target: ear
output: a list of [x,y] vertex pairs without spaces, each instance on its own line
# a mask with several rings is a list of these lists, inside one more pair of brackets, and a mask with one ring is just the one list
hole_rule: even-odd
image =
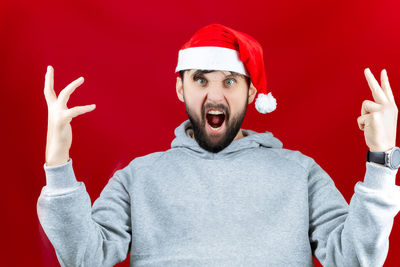
[[178,97],[181,102],[184,102],[183,91],[183,82],[181,78],[181,77],[178,76],[176,82],[176,92]]
[[250,84],[249,91],[248,100],[248,104],[252,103],[256,95],[257,91],[257,90],[254,86],[252,82]]

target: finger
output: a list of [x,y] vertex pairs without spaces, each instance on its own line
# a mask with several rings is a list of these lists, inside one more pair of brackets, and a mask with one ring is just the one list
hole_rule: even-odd
[[376,80],[369,68],[364,69],[364,73],[370,88],[372,92],[373,97],[376,103],[383,104],[387,102],[388,100],[379,84]]
[[54,87],[54,68],[50,65],[49,64],[50,68],[50,72],[51,76],[50,83],[50,87],[53,91],[55,94]]
[[369,100],[364,100],[362,104],[361,111],[361,115],[363,115],[374,112],[381,110],[382,106],[381,105]]
[[56,101],[57,99],[57,97],[54,90],[54,72],[53,68],[49,65],[47,68],[47,71],[45,77],[45,81],[44,92],[45,98],[47,103],[50,104]]
[[366,125],[367,121],[371,115],[372,114],[365,114],[367,115],[362,115],[357,118],[357,122],[360,129],[360,130],[364,130],[364,129]]
[[95,109],[97,105],[93,104],[92,105],[80,106],[75,107],[71,108],[66,111],[66,116],[72,119],[73,118],[80,115],[91,111]]
[[85,78],[81,77],[72,82],[60,92],[59,97],[60,100],[62,104],[66,105],[67,101],[68,102],[70,95],[74,92],[77,87],[81,85],[84,81],[84,79]]
[[385,69],[383,69],[381,73],[381,84],[382,88],[386,95],[389,100],[394,103],[395,102],[394,98],[389,82],[387,73]]

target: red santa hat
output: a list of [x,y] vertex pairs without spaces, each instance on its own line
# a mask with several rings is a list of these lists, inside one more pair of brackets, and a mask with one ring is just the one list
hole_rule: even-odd
[[220,24],[212,24],[202,28],[195,33],[190,40],[185,43],[179,51],[178,62],[175,71],[176,73],[182,70],[192,69],[233,71],[245,75],[249,77],[253,85],[257,90],[258,94],[255,104],[257,111],[264,114],[276,110],[276,100],[272,95],[270,91],[267,95],[266,82],[266,77],[264,68],[263,53],[261,45],[254,38],[247,34]]

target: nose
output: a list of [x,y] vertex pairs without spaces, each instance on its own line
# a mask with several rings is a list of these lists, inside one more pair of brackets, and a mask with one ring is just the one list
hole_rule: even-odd
[[214,85],[210,85],[207,91],[207,99],[211,101],[212,102],[219,103],[224,102],[225,97],[224,96],[224,91],[222,87],[216,84],[212,84]]

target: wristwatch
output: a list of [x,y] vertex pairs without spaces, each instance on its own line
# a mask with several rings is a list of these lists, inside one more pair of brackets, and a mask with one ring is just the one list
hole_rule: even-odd
[[368,150],[367,153],[367,161],[369,162],[373,162],[378,163],[390,168],[390,169],[395,170],[399,168],[400,166],[400,148],[398,147],[394,147],[390,150],[385,152],[372,152]]

